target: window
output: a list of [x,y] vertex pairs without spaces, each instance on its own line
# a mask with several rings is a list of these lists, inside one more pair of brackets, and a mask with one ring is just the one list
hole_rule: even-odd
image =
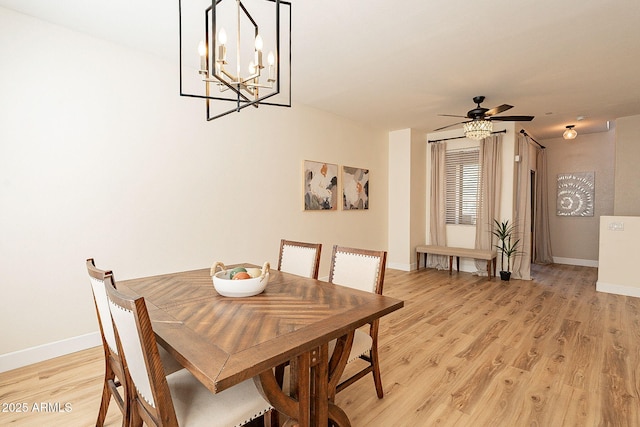
[[479,195],[480,171],[479,162],[479,149],[469,149],[453,151],[447,151],[445,155],[446,189],[446,224],[462,224],[475,225],[480,198]]

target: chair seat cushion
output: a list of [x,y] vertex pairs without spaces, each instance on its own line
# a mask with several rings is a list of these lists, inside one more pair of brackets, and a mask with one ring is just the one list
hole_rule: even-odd
[[252,379],[248,380],[214,395],[186,369],[182,369],[167,376],[167,380],[173,401],[179,425],[190,426],[201,426],[216,427],[241,426],[267,412],[272,406],[262,396],[258,391]]
[[[349,355],[348,364],[359,358],[361,355],[365,355],[372,347],[373,341],[372,337],[368,334],[360,330],[356,330],[354,335],[354,339],[352,347]],[[329,355],[332,355],[336,345],[336,340],[332,340],[329,344]]]

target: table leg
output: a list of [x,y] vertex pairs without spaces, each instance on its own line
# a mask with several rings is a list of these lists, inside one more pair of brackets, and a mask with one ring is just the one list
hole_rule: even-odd
[[[258,377],[254,377],[254,383],[263,396],[271,403],[277,411],[290,418],[283,426],[294,424],[305,417],[301,415],[302,409],[299,401],[285,394],[280,387],[276,379],[272,369],[260,373]],[[291,376],[297,376],[291,367]],[[299,424],[308,426],[308,417],[306,424]],[[299,385],[295,384],[296,392]]]
[[291,381],[290,388],[292,397],[297,398],[299,407],[299,418],[298,416],[299,427],[305,427],[314,425],[311,414],[312,408],[312,400],[311,375],[310,377],[312,352],[302,354],[291,362]]
[[355,331],[354,331],[337,339],[336,345],[333,353],[330,358],[328,366],[328,393],[329,399],[332,403],[334,401],[340,379],[346,367],[353,342],[355,334]]
[[311,425],[316,426],[324,426],[329,418],[329,412],[328,405],[329,401],[328,386],[328,344],[325,343],[316,350],[311,352],[310,364],[311,392],[310,398],[311,408]]
[[452,274],[453,260],[453,256],[449,256],[449,272],[450,276]]
[[338,385],[341,377],[347,364],[355,335],[355,331],[351,331],[350,333],[337,339],[336,345],[333,353],[329,361],[328,368],[328,395],[329,399],[328,408],[328,416],[332,426],[339,427],[350,427],[351,424],[345,412],[334,403]]
[[329,411],[329,418],[333,423],[334,426],[345,427],[351,427],[350,422],[345,412],[340,408],[336,405],[330,401],[328,409]]
[[[329,361],[328,352],[328,344],[324,344],[291,360],[290,365],[290,396],[286,395],[280,387],[272,369],[265,371],[254,379],[255,384],[265,397],[274,407],[277,411],[289,417],[282,427],[325,427],[328,422],[337,427],[351,427],[346,413],[332,402],[335,395],[335,388],[346,364],[351,347],[354,332],[339,338],[335,353],[336,357]],[[336,377],[335,382],[330,380],[329,371]]]

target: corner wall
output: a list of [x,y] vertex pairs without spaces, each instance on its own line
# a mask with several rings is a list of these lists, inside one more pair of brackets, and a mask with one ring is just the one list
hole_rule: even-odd
[[615,215],[629,215],[640,216],[640,174],[640,167],[638,167],[638,162],[640,158],[640,115],[635,116],[625,117],[616,120],[616,145],[615,168],[615,202],[614,211]]
[[[575,140],[565,140],[561,138],[549,139],[542,142],[547,148],[548,172],[549,221],[552,251],[555,263],[591,266],[598,266],[600,217],[604,215],[612,215],[614,208],[614,181],[615,131],[599,133],[579,135]],[[557,176],[564,173],[575,172],[591,172],[595,172],[595,186],[594,217],[584,217],[557,216],[556,206],[557,190]]]
[[[4,326],[0,343],[0,371],[11,369],[15,360],[33,362],[25,353],[31,350],[49,357],[88,346],[97,335],[97,322],[84,260],[94,256],[99,267],[113,269],[117,280],[211,266],[214,261],[276,264],[280,238],[323,243],[320,277],[327,275],[332,244],[387,250],[388,163],[387,134],[296,103],[292,108],[268,107],[252,108],[206,123],[204,101],[179,96],[177,64],[0,8],[0,40],[11,42],[0,43],[0,179],[0,325]],[[304,212],[302,162],[306,159],[370,169],[370,209],[366,211]]]
[[427,196],[425,171],[426,147],[425,135],[412,129],[389,132],[389,246],[388,261],[389,267],[406,271],[416,269],[416,258],[415,247],[424,243],[425,229],[425,213]]

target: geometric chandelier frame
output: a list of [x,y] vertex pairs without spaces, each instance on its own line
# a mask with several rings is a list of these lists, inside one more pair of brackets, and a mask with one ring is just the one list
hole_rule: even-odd
[[[206,100],[206,119],[210,121],[251,106],[257,108],[262,105],[291,107],[291,3],[279,0],[179,0],[180,96],[199,98]],[[263,55],[263,49],[269,53]]]

